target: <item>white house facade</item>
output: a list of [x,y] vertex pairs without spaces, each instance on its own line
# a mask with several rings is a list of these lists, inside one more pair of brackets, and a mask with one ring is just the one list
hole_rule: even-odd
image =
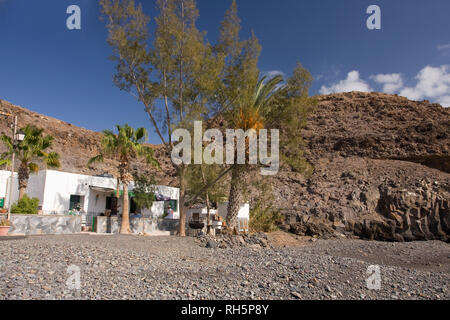
[[[84,214],[88,217],[103,215],[115,205],[117,188],[117,179],[107,176],[91,176],[51,170],[43,170],[35,174],[30,175],[27,191],[27,196],[39,198],[39,204],[40,214],[49,215],[65,215],[70,213],[71,211],[76,210]],[[169,206],[174,210],[173,219],[179,219],[179,189],[166,186],[155,186],[155,190],[156,200],[150,210],[141,210],[134,205],[133,196],[134,183],[129,184],[130,210],[130,214],[137,214],[147,217],[159,217],[166,213]],[[0,200],[3,199],[3,207],[7,207],[9,203],[9,190],[11,173],[7,171],[0,171]],[[18,201],[18,181],[16,173],[13,180],[13,203]],[[116,208],[120,215],[122,212],[123,194],[121,193]]]

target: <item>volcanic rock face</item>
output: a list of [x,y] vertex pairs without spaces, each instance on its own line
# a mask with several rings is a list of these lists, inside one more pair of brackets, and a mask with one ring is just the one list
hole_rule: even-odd
[[315,113],[310,117],[308,127],[303,134],[308,145],[307,159],[314,165],[315,170],[312,176],[307,180],[288,172],[281,173],[273,182],[274,190],[280,206],[287,218],[283,228],[297,234],[323,237],[339,234],[377,240],[400,241],[437,239],[449,241],[450,237],[450,151],[450,110],[427,102],[415,102],[396,96],[374,93],[369,94],[354,92],[319,97],[319,105]]
[[414,102],[402,97],[377,93],[366,94],[364,93],[354,92],[350,93],[329,95],[319,97],[319,106],[316,112],[310,117],[308,126],[303,134],[309,145],[310,158],[314,159],[339,155],[346,157],[355,156],[376,159],[390,159],[411,161],[439,169],[450,174],[450,111],[437,104],[430,104],[426,101],[422,102]]

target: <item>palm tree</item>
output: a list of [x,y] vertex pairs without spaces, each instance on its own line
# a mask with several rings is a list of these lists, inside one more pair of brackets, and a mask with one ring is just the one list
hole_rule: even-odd
[[13,144],[10,137],[3,135],[0,138],[7,147],[8,151],[2,154],[0,158],[0,165],[10,164],[10,157],[14,152],[20,163],[18,171],[19,193],[19,200],[21,200],[25,194],[28,184],[30,173],[37,173],[40,168],[38,164],[35,161],[41,160],[46,167],[60,168],[59,154],[53,152],[47,153],[46,150],[52,146],[53,138],[52,136],[43,136],[43,129],[38,128],[33,125],[28,125],[21,129],[25,135],[24,140],[20,142],[15,147]]
[[107,130],[103,131],[103,136],[101,142],[101,150],[100,154],[90,159],[88,165],[98,162],[103,162],[105,157],[115,160],[119,160],[117,168],[119,181],[123,184],[123,208],[122,221],[120,231],[121,234],[127,234],[131,232],[129,222],[129,208],[128,185],[133,179],[130,168],[131,161],[140,157],[145,158],[146,163],[159,168],[159,164],[154,157],[153,150],[148,146],[143,145],[148,136],[147,130],[143,128],[134,129],[127,124],[123,126],[117,125],[116,128],[118,133],[114,134],[111,130]]
[[[271,110],[277,106],[277,101],[276,96],[284,91],[286,87],[280,84],[284,81],[282,77],[278,75],[267,81],[265,76],[255,85],[252,96],[244,103],[238,108],[238,112],[234,112],[234,116],[231,117],[231,122],[234,128],[246,131],[252,129],[258,134],[260,129],[263,129],[266,121],[265,115],[270,114]],[[234,164],[232,171],[231,183],[230,187],[227,217],[226,222],[228,227],[237,232],[237,217],[243,199],[242,190],[244,174],[249,170],[249,165],[244,165]],[[248,156],[248,146],[246,142],[246,152]]]

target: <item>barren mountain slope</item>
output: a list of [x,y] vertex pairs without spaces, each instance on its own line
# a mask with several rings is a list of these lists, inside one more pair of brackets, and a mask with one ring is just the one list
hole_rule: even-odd
[[284,210],[287,217],[284,228],[298,234],[326,236],[338,233],[372,239],[399,240],[450,239],[450,109],[426,102],[416,102],[397,96],[378,93],[348,93],[320,96],[318,109],[311,116],[307,127],[303,134],[308,146],[307,158],[314,165],[315,171],[308,180],[290,172],[283,172],[273,180],[274,189],[280,208]]

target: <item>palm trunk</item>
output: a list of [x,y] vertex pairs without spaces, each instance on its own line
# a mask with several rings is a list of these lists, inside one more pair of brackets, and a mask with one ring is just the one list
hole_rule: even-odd
[[180,180],[180,199],[179,205],[180,213],[179,232],[179,236],[181,237],[185,237],[186,235],[186,214],[185,199],[186,185],[186,181],[185,177],[186,169],[183,165],[181,169],[180,167],[180,172],[179,176]]
[[207,191],[206,193],[206,197],[207,215],[207,235],[210,235],[211,233],[211,225],[210,210],[209,195]]
[[[207,211],[207,235],[210,235],[211,233],[211,229],[210,212],[209,193],[208,188],[205,192],[205,196]],[[207,186],[207,182],[205,177],[204,168],[205,167],[201,166],[201,173],[203,185],[206,187]]]
[[26,193],[29,177],[29,171],[28,164],[26,163],[21,163],[21,164],[18,171],[19,194],[19,201],[23,198]]
[[116,193],[116,205],[113,213],[113,210],[111,210],[111,215],[116,215],[118,217],[119,215],[118,208],[120,197],[120,180],[121,179],[117,178]]
[[129,215],[129,206],[128,189],[128,185],[125,181],[123,184],[123,206],[122,221],[121,225],[120,234],[128,234],[132,231],[130,230]]
[[232,176],[229,196],[228,209],[226,221],[227,227],[235,233],[239,233],[239,228],[237,219],[240,207],[242,203],[243,198],[242,191],[242,185],[243,179],[245,172],[242,165],[235,165],[232,171]]
[[19,201],[25,196],[26,192],[26,187],[23,187],[19,188]]

